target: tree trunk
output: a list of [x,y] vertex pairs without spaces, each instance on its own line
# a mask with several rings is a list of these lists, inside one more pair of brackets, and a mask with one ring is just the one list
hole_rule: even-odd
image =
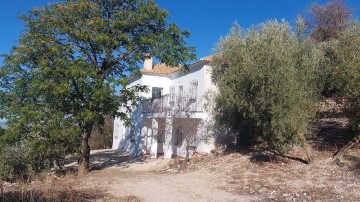
[[1,193],[0,197],[2,197],[0,199],[2,199],[2,201],[5,201],[4,193],[3,188],[3,181],[0,181],[0,195]]
[[307,163],[308,161],[308,164],[312,164],[314,162],[315,158],[314,154],[313,153],[312,149],[308,143],[306,141],[304,144],[304,149],[306,153],[308,159]]
[[302,135],[301,134],[301,138],[303,142],[303,148],[305,151],[307,156],[307,160],[308,164],[312,164],[314,162],[315,158],[314,154],[311,147],[307,142],[306,138]]
[[190,159],[189,156],[190,156],[189,151],[190,147],[188,141],[186,141],[186,151],[185,164],[187,164],[188,163]]
[[62,170],[63,169],[63,165],[60,163],[59,159],[54,159],[53,162],[53,166],[55,170]]
[[90,167],[90,151],[89,140],[91,132],[87,131],[83,132],[81,142],[80,154],[78,164],[78,175],[85,175],[89,173]]
[[341,159],[345,152],[360,142],[360,134],[359,134],[355,136],[352,140],[342,147],[335,153],[333,157],[336,161],[336,159]]

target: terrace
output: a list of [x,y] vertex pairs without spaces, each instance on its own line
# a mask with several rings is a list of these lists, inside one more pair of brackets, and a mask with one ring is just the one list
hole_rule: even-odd
[[142,111],[142,113],[156,113],[167,112],[176,111],[197,112],[203,112],[203,104],[202,100],[204,100],[200,97],[188,96],[183,96],[177,95],[171,94],[173,95],[165,95],[158,98],[155,98],[145,99],[141,101]]

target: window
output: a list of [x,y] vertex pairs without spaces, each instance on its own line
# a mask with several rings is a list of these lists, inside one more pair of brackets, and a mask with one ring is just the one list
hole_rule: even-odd
[[196,99],[197,98],[198,88],[198,81],[196,80],[192,81],[190,83],[190,91],[189,89],[190,98]]
[[156,87],[152,87],[152,99],[160,99],[162,95],[162,90],[163,88]]
[[177,126],[175,129],[175,133],[173,137],[173,139],[174,145],[181,146],[183,141],[183,134],[181,129],[180,127],[182,126]]
[[175,99],[175,87],[173,86],[171,86],[169,91],[170,97],[170,103],[174,103]]
[[183,95],[183,86],[179,86],[178,95],[179,93],[179,97],[180,99]]

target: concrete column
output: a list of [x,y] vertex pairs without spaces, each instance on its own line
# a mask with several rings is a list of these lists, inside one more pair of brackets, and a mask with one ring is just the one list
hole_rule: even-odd
[[173,119],[171,118],[166,118],[165,121],[165,135],[164,152],[164,158],[169,159],[171,159],[173,152],[173,146],[174,146],[172,142],[172,127]]
[[117,117],[114,121],[114,127],[113,138],[113,142],[112,149],[121,149],[121,144],[124,137],[124,132],[123,132],[125,127],[123,121],[122,121],[118,118]]
[[151,137],[151,145],[150,154],[151,158],[157,158],[157,150],[158,144],[157,140],[158,128],[158,123],[153,117],[152,120],[152,127],[151,134],[152,132]]

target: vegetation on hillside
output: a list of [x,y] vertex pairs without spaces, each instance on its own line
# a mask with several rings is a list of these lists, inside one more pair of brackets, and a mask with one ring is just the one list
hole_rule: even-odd
[[[306,141],[306,136],[312,134],[316,119],[317,105],[322,97],[334,96],[346,101],[347,116],[350,120],[350,125],[355,131],[359,129],[360,68],[359,28],[360,22],[352,18],[351,10],[342,1],[334,0],[325,5],[314,4],[311,8],[311,17],[306,19],[298,17],[295,29],[291,28],[287,22],[273,20],[262,23],[247,30],[243,30],[235,23],[228,35],[220,40],[214,53],[213,66],[213,78],[219,89],[216,102],[217,106],[214,113],[218,126],[225,131],[231,130],[232,134],[236,134],[237,143],[247,146],[260,142],[265,142],[269,148],[280,153],[286,153],[291,145],[302,145],[308,154],[309,163],[312,159],[311,149]],[[342,153],[348,148],[359,142],[359,135],[338,153]]]
[[[242,31],[236,23],[229,34],[219,42],[217,51],[214,56],[213,67],[213,78],[219,88],[219,92],[217,117],[221,123],[228,127],[234,128],[238,136],[239,143],[251,144],[260,138],[267,142],[270,148],[283,153],[287,152],[289,144],[305,144],[304,137],[312,132],[311,124],[316,114],[316,105],[318,100],[317,79],[317,72],[324,58],[323,52],[306,39],[300,38],[303,21],[300,17],[298,32],[293,32],[287,22],[268,21],[246,31]],[[228,120],[227,109],[233,110],[235,120],[222,122],[223,117]]]

